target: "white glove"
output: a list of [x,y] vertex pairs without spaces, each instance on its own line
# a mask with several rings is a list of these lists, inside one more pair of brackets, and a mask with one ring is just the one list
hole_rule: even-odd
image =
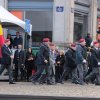
[[98,62],[98,65],[100,65],[100,62]]
[[83,63],[86,63],[86,60],[84,58]]

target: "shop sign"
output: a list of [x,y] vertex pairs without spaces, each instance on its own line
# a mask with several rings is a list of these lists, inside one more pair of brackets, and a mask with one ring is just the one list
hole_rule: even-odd
[[64,11],[64,7],[62,6],[57,6],[56,8],[56,12],[63,12]]

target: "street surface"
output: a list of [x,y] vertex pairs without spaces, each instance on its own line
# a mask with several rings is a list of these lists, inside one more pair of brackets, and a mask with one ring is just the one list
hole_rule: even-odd
[[58,96],[73,97],[89,97],[100,98],[100,86],[96,86],[92,84],[87,84],[89,85],[85,84],[84,86],[72,84],[68,82],[64,84],[59,84],[59,83],[55,85],[49,85],[43,84],[45,85],[35,85],[30,82],[17,82],[17,84],[9,85],[9,83],[7,82],[0,82],[0,94],[16,95],[30,95],[35,96],[33,95],[38,96],[38,95],[41,96]]

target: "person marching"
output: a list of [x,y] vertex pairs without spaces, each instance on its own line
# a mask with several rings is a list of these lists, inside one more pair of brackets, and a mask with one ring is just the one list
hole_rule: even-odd
[[2,55],[1,65],[0,70],[0,76],[6,67],[7,71],[8,69],[9,77],[9,84],[15,84],[13,81],[13,72],[12,74],[13,69],[11,65],[11,59],[13,59],[13,57],[11,53],[11,51],[9,47],[10,43],[10,39],[7,39],[6,38],[5,43],[1,49]]
[[[52,83],[50,83],[50,80],[48,79],[48,67],[51,64],[49,63],[49,53],[50,53],[50,50],[49,50],[49,42],[50,42],[50,39],[49,38],[43,38],[43,42],[37,55],[36,61],[37,60],[37,72],[35,73],[35,75],[33,75],[31,80],[32,80],[32,83],[35,84],[36,82],[40,82],[42,78],[40,78],[42,74],[43,71],[44,71],[45,68],[45,71],[46,71],[47,84],[50,84],[51,85]],[[39,78],[40,78],[40,79]]]
[[76,66],[77,68],[76,61],[76,44],[72,43],[74,44],[71,44],[70,48],[68,50],[65,54],[65,59],[64,70],[62,76],[60,80],[60,83],[63,83],[64,80],[66,76],[68,76],[71,72],[72,76],[72,83],[79,84],[78,79],[77,81],[78,77],[77,74],[77,70]]
[[48,69],[49,74],[49,78],[51,81],[51,82],[55,84],[55,62],[57,55],[56,51],[56,47],[54,43],[50,43],[50,58],[49,56],[50,60],[49,58],[50,62],[50,65]]
[[92,62],[91,60],[93,68],[91,73],[85,77],[85,82],[88,83],[90,79],[91,80],[95,75],[96,82],[95,80],[95,85],[100,85],[100,56],[99,58],[100,55],[99,44],[97,41],[93,42],[94,47],[92,48],[91,53],[91,58]]
[[84,85],[84,78],[88,71],[87,63],[86,58],[87,54],[87,50],[85,46],[86,44],[85,39],[80,39],[79,42],[79,44],[77,44],[76,49],[76,58],[77,68],[79,76],[79,79],[80,85]]

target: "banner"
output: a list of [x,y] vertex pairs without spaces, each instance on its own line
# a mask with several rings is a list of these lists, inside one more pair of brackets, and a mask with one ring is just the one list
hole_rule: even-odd
[[4,43],[4,39],[2,26],[0,23],[0,59],[2,56],[1,51],[1,47],[2,47]]

